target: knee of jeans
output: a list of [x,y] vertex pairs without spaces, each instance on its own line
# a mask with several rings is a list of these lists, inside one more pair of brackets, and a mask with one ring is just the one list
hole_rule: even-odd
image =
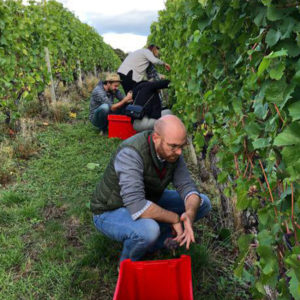
[[100,230],[102,222],[102,218],[101,216],[103,215],[99,214],[101,215],[93,215],[93,222],[97,230]]
[[201,206],[201,207],[205,212],[206,215],[211,209],[211,207],[212,209],[210,200],[206,195],[202,194],[201,193],[201,197],[203,201],[203,202]]
[[144,224],[144,232],[140,233],[140,238],[142,238],[144,242],[144,243],[151,244],[157,240],[160,234],[160,228],[157,222],[153,220],[149,219],[145,220],[144,220],[146,224]]
[[102,111],[105,111],[103,112],[108,113],[110,109],[109,105],[106,103],[102,104],[101,107]]

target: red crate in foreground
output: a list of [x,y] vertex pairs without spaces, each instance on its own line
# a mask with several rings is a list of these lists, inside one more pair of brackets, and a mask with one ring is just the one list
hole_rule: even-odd
[[123,115],[108,115],[108,137],[111,138],[119,138],[124,140],[130,137],[135,134],[136,134],[136,132],[133,128],[130,117]]
[[149,261],[139,261],[133,262],[129,259],[124,260],[121,264],[118,280],[113,300],[192,300],[193,298],[191,267],[191,257],[183,254],[180,258],[176,259]]

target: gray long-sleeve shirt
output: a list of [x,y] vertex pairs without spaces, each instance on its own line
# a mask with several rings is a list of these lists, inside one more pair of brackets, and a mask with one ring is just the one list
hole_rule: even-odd
[[90,105],[90,110],[89,119],[91,120],[93,116],[95,110],[101,105],[105,103],[109,105],[110,108],[112,106],[114,102],[114,98],[117,98],[120,102],[124,97],[123,95],[118,89],[115,94],[111,92],[105,90],[103,86],[103,82],[101,80],[94,89],[91,96]]
[[149,65],[149,63],[164,65],[165,63],[159,59],[154,56],[152,52],[148,49],[140,49],[138,50],[133,52],[128,55],[123,62],[119,68],[117,72],[127,75],[129,71],[133,71],[132,79],[137,82],[139,82],[144,78],[142,77],[146,74],[146,70]]
[[[120,194],[122,198],[124,205],[128,210],[134,220],[140,217],[141,214],[150,206],[152,202],[146,199],[145,196],[143,174],[144,170],[143,161],[140,155],[136,151],[128,147],[124,147],[116,156],[114,166],[118,177],[121,190]],[[173,184],[176,189],[184,201],[192,194],[196,194],[200,196],[200,194],[195,184],[191,178],[188,170],[182,156],[180,156],[178,164],[173,177]]]

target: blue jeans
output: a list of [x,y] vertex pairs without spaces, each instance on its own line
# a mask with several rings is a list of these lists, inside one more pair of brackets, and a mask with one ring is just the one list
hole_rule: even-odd
[[[148,252],[152,252],[163,247],[164,240],[168,237],[172,237],[172,228],[169,224],[158,222],[152,219],[140,218],[136,220],[133,220],[127,209],[124,207],[93,216],[94,223],[97,229],[105,235],[112,239],[123,242],[123,250],[120,258],[120,262],[125,259],[129,258],[133,261],[139,260]],[[166,209],[174,212],[180,215],[185,211],[184,201],[181,198],[177,191],[165,190],[157,204]],[[195,221],[206,216],[211,209],[210,199],[206,195],[201,194],[203,201],[202,205],[198,209]]]
[[98,129],[103,131],[107,131],[108,126],[108,122],[107,117],[109,113],[110,109],[109,105],[105,103],[101,105],[94,111],[94,114],[91,120],[92,124],[98,128]]

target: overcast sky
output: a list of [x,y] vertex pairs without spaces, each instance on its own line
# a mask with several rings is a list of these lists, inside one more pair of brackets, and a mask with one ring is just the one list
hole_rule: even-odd
[[95,28],[99,34],[103,36],[105,42],[109,44],[114,48],[119,48],[126,52],[133,51],[143,47],[146,44],[147,38],[150,32],[150,26],[152,22],[157,20],[158,15],[158,11],[164,9],[164,0],[152,0],[148,1],[144,0],[113,0],[115,1],[103,0],[57,0],[60,2],[77,16],[81,21],[86,23]]

